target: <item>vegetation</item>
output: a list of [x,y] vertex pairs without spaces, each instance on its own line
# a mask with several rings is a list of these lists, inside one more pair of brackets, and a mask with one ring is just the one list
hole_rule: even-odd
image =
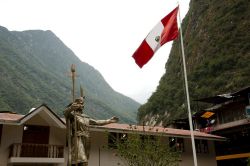
[[140,134],[134,130],[133,133],[121,138],[121,140],[116,142],[117,152],[118,157],[124,162],[122,163],[118,163],[118,165],[133,166],[177,166],[179,163],[180,156],[180,152],[176,151],[174,147],[170,147],[168,143],[166,143],[166,141],[163,136],[157,136],[147,135],[146,133],[142,133]]
[[[214,0],[210,1],[197,1],[191,0],[190,4],[190,8],[182,24],[184,39],[184,45],[186,58],[188,79],[191,102],[191,107],[193,112],[197,111],[207,106],[193,101],[196,99],[236,91],[249,85],[250,75],[249,73],[250,69],[250,35],[248,32],[250,28],[250,1],[246,0],[238,0],[218,1]],[[148,121],[155,115],[159,115],[157,120],[159,125],[160,121],[165,125],[172,120],[187,117],[185,90],[183,78],[183,69],[181,55],[180,38],[173,42],[171,53],[166,64],[166,72],[162,77],[156,90],[149,99],[148,102],[140,107],[138,113],[138,119],[141,123],[144,121]]]
[[100,73],[88,64],[80,61],[70,49],[64,45],[62,41],[50,31],[46,31],[36,30],[19,32],[13,31],[9,31],[5,28],[0,26],[0,111],[12,111],[25,114],[33,107],[37,107],[43,103],[45,103],[61,116],[66,105],[67,105],[72,101],[71,88],[72,86],[70,76],[69,78],[71,64],[75,64],[78,77],[76,81],[78,89],[82,84],[86,97],[86,114],[87,114],[94,118],[102,119],[109,118],[114,115],[120,118],[122,122],[135,123],[136,111],[140,104],[125,96],[114,91],[107,83]]

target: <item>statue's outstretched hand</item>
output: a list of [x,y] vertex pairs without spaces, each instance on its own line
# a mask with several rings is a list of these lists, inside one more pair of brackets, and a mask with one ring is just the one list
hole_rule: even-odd
[[119,121],[119,118],[114,116],[111,118],[110,119],[110,123],[115,123]]

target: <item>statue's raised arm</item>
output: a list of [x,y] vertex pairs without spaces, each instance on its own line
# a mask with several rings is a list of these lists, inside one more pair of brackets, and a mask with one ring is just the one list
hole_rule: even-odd
[[76,98],[74,102],[68,105],[64,111],[64,115],[67,120],[69,117],[69,119],[73,118],[74,113],[82,113],[82,111],[84,107],[84,99],[85,98],[81,97],[77,99]]

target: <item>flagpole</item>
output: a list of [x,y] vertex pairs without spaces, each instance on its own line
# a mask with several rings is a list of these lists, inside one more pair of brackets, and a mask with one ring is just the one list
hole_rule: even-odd
[[190,106],[190,102],[188,86],[187,78],[186,65],[184,49],[182,33],[181,20],[180,11],[180,7],[179,9],[179,17],[180,29],[181,45],[182,54],[183,64],[184,73],[185,85],[186,94],[188,110],[189,123],[191,136],[192,147],[194,163],[194,166],[198,166],[197,161],[196,151],[194,137],[193,127],[192,120],[191,110]]

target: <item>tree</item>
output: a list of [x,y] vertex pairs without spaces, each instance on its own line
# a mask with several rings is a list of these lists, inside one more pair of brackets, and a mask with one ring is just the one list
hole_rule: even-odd
[[161,135],[155,136],[149,135],[144,131],[141,133],[135,130],[130,134],[123,134],[116,142],[117,153],[118,157],[122,160],[122,163],[118,163],[118,165],[133,166],[177,166],[180,160],[180,152],[175,149],[177,148],[173,147],[170,147],[168,142],[165,140],[168,138]]

